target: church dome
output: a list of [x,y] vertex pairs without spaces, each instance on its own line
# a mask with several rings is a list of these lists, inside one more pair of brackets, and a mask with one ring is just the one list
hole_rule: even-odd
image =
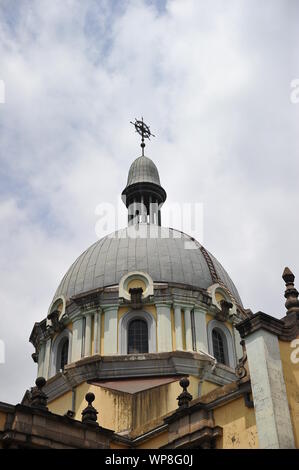
[[127,187],[133,184],[140,183],[152,183],[160,185],[160,180],[158,170],[156,166],[153,161],[149,158],[145,156],[140,156],[139,158],[135,159],[131,166],[129,170],[127,182]]
[[[133,271],[140,271],[148,273],[154,281],[176,285],[192,286],[196,288],[205,289],[218,282],[228,291],[237,304],[242,305],[237,289],[227,273],[218,261],[202,245],[186,234],[176,230],[149,224],[140,224],[139,228],[132,226],[117,231],[97,241],[79,256],[64,276],[55,294],[55,298],[63,295],[67,301],[73,296],[82,294],[89,291],[118,284],[122,277],[126,274]],[[158,231],[158,236],[150,237],[150,229]],[[139,237],[134,235],[139,231]]]

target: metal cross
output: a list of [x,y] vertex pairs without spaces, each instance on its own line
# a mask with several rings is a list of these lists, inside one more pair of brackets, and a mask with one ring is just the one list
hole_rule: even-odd
[[146,125],[143,120],[143,116],[140,121],[135,118],[135,122],[129,122],[135,126],[135,131],[140,135],[141,135],[142,140],[141,143],[142,152],[142,156],[144,156],[144,150],[145,144],[144,139],[146,138],[150,140],[150,136],[156,137],[155,136],[155,135],[151,133],[149,126]]

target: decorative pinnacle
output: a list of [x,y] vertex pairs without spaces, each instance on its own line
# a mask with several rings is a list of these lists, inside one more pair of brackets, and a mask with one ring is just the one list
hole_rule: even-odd
[[283,272],[282,277],[286,284],[293,283],[295,279],[295,277],[291,270],[287,267],[286,266]]
[[286,267],[283,272],[283,273],[282,277],[286,284],[286,288],[285,293],[284,295],[286,299],[285,306],[287,309],[287,315],[288,315],[295,312],[299,313],[299,307],[298,292],[294,285],[295,276],[294,275],[288,267]]
[[44,377],[38,377],[35,382],[36,386],[37,387],[32,390],[31,397],[31,406],[35,408],[43,409],[44,410],[48,410],[47,405],[47,396],[42,390],[42,389],[46,383],[46,381]]
[[143,120],[143,116],[140,121],[135,118],[135,122],[129,122],[135,126],[135,131],[140,135],[142,139],[141,140],[142,156],[144,156],[144,150],[145,144],[144,139],[146,138],[150,140],[150,136],[155,137],[155,135],[151,133],[149,126],[146,125]]
[[187,387],[188,387],[190,383],[187,377],[183,377],[180,381],[179,383],[182,388],[183,388],[183,392],[177,397],[178,403],[179,408],[185,409],[183,408],[188,408],[189,404],[189,403],[192,399],[193,398],[191,394],[187,391]]
[[86,401],[88,402],[88,406],[82,411],[82,422],[89,425],[98,426],[97,420],[97,416],[98,412],[97,411],[92,405],[92,403],[95,399],[95,395],[92,393],[87,393],[85,396]]

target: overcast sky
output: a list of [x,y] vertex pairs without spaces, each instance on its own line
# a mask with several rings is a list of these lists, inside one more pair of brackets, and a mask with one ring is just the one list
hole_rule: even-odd
[[285,265],[293,269],[299,283],[298,205],[299,191],[298,129],[299,105],[290,101],[291,81],[299,77],[298,50],[299,1],[295,0],[159,0],[0,0],[0,79],[5,81],[6,102],[0,105],[0,260],[1,264],[0,295],[0,338],[5,344],[5,364],[0,364],[0,400],[15,404],[20,401],[26,389],[34,384],[36,367],[31,358],[33,347],[28,341],[34,322],[44,319],[60,279],[78,255],[97,239],[95,228],[98,218],[95,209],[102,202],[118,205],[131,162],[140,155],[139,141],[129,121],[143,116],[156,136],[146,148],[146,153],[158,166],[162,183],[168,195],[165,210],[173,203],[203,203],[203,230],[197,234],[200,242],[220,261],[235,283],[245,306],[254,312],[261,310],[278,318],[284,316],[284,285],[281,275]]

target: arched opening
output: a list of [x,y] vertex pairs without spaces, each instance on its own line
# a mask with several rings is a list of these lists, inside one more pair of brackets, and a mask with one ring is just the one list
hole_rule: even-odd
[[225,336],[220,329],[216,328],[215,327],[212,331],[212,336],[213,354],[217,361],[217,362],[222,364],[229,365],[228,353],[227,346],[227,341]]
[[128,329],[128,349],[127,353],[129,354],[148,353],[149,348],[148,333],[148,326],[146,321],[139,318],[137,318],[130,321]]
[[69,341],[66,337],[61,343],[59,346],[57,357],[57,362],[56,373],[60,371],[60,370],[64,370],[65,365],[68,363],[68,355],[69,345]]

